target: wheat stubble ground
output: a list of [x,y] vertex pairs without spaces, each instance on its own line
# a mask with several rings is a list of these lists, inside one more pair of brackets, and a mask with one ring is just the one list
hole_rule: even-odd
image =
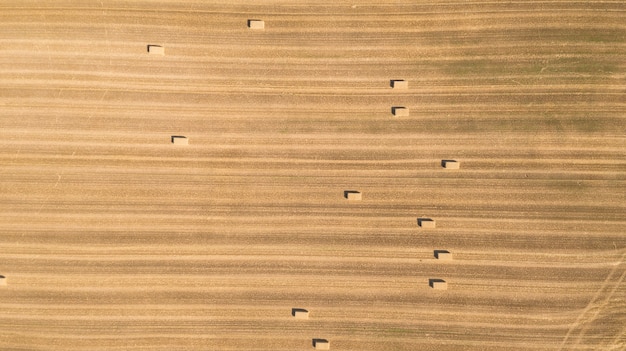
[[[0,349],[10,350],[309,350],[313,338],[329,338],[333,350],[621,350],[626,347],[626,195],[625,85],[626,5],[619,1],[427,2],[334,1],[292,2],[200,1],[104,1],[98,3],[7,1],[0,4],[0,270],[9,283],[0,289]],[[349,204],[343,197],[343,190],[362,190],[363,201]],[[450,249],[455,260],[441,263],[432,256],[435,249]],[[448,291],[429,289],[428,278],[448,279]],[[294,320],[290,314],[293,307],[309,308],[310,320]],[[460,159],[461,170],[448,171],[439,166],[442,159]],[[417,217],[435,217],[437,229],[417,228]],[[166,56],[147,55],[146,44],[164,44]],[[265,31],[247,30],[248,18],[265,19]],[[389,79],[409,79],[409,90],[391,90]],[[410,106],[410,117],[391,117],[391,106]],[[191,145],[174,148],[170,135],[187,135]]]

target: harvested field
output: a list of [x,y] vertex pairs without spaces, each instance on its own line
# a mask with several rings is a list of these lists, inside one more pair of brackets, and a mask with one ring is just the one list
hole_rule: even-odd
[[[8,0],[0,3],[0,271],[8,283],[0,288],[0,350],[311,350],[314,338],[326,338],[335,350],[508,350],[624,350],[626,344],[626,4],[621,1],[325,1],[183,1],[58,1]],[[433,250],[442,248],[454,253],[454,260],[443,263],[433,258]],[[390,118],[390,106],[411,106],[411,116]],[[349,202],[342,195],[347,188],[364,192],[364,201]],[[420,231],[415,218],[436,218],[437,228]],[[462,160],[462,168],[448,173],[439,164],[446,159]],[[297,305],[313,311],[310,319],[298,320],[290,313]],[[433,276],[450,282],[445,291],[435,291],[427,284]],[[245,25],[252,17],[267,21],[266,30],[254,31]],[[146,45],[155,43],[167,48],[166,56],[146,54]],[[406,90],[391,89],[389,81],[400,77],[411,82]],[[189,145],[178,147],[169,142],[174,134],[189,137]]]

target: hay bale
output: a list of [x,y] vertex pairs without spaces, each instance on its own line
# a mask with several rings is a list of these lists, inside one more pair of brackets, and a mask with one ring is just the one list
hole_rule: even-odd
[[292,316],[296,318],[294,319],[308,319],[309,317],[309,311],[305,309],[297,308],[293,308],[292,311]]
[[330,343],[328,340],[324,339],[313,339],[313,346],[314,346],[316,350],[329,350],[330,348]]
[[344,191],[344,196],[347,200],[354,201],[361,201],[362,199],[362,193],[358,191],[348,190],[346,191]]
[[171,142],[174,144],[179,145],[188,145],[188,138],[184,136],[172,136],[171,138]]
[[432,289],[439,290],[447,290],[447,283],[445,280],[441,279],[429,279],[429,285]]
[[455,160],[442,160],[442,162],[441,163],[443,168],[450,169],[459,169],[460,167],[460,162]]
[[392,107],[392,114],[397,117],[405,117],[409,116],[409,108],[401,106],[395,106],[397,107]]
[[6,286],[7,284],[7,278],[5,276],[1,275],[0,276],[0,286]]
[[419,227],[424,228],[434,228],[436,227],[436,223],[434,219],[428,218],[418,218],[417,221]]
[[445,250],[434,250],[434,256],[439,260],[452,260],[452,255],[449,251]]
[[408,81],[404,80],[391,80],[391,87],[394,89],[408,89]]
[[147,50],[149,54],[160,55],[164,55],[165,51],[163,46],[157,45],[148,45],[147,48]]
[[250,19],[248,21],[248,28],[258,30],[263,30],[265,26],[264,25],[264,20]]

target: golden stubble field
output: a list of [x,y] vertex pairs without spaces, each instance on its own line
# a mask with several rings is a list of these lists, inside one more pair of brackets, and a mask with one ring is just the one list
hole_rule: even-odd
[[[0,5],[0,271],[7,284],[0,287],[0,350],[313,350],[312,339],[329,339],[331,350],[624,350],[626,346],[626,3],[619,1],[515,1],[511,2],[393,1],[184,1],[2,1]],[[428,279],[446,279],[448,290],[430,289]],[[247,29],[247,19],[264,19],[265,30]],[[459,171],[441,168],[444,158],[462,162]],[[309,309],[309,320],[293,319],[292,308]],[[417,218],[435,218],[436,228],[418,228]],[[346,190],[362,191],[362,201],[348,201],[343,196]],[[163,45],[165,56],[147,54],[148,44]],[[436,260],[433,250],[449,250],[454,260]],[[188,136],[189,146],[172,145],[171,135]],[[407,90],[391,89],[391,79],[407,79]],[[393,106],[409,107],[410,116],[392,116]]]

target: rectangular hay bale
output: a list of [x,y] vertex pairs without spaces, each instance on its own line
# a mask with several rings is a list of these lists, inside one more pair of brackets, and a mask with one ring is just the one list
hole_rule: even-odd
[[164,55],[165,51],[163,46],[157,45],[148,45],[148,52],[149,54],[160,55]]
[[435,257],[439,260],[452,260],[452,253],[446,250],[435,250]]
[[392,84],[391,84],[393,89],[408,89],[408,81],[404,80],[391,80]]
[[172,136],[171,138],[171,142],[174,144],[179,145],[188,145],[188,138],[184,136]]
[[459,169],[460,167],[460,162],[455,160],[442,160],[442,164],[444,168],[449,169]]
[[439,290],[447,290],[447,283],[445,280],[441,279],[430,279],[429,282],[429,284],[432,289]]
[[406,117],[410,115],[409,108],[401,106],[397,106],[399,107],[393,107],[392,110],[393,115],[397,117]]
[[305,309],[294,309],[296,308],[292,309],[292,316],[296,318],[297,319],[308,319],[309,317],[309,311]]
[[316,350],[329,350],[330,348],[330,343],[328,340],[322,339],[315,339],[314,342],[314,346]]
[[248,21],[248,27],[251,29],[261,30],[264,29],[264,22],[263,20],[259,20],[251,19],[249,20]]
[[362,193],[357,191],[345,191],[344,194],[344,196],[347,200],[352,201],[361,201],[362,199]]
[[434,219],[428,218],[418,218],[418,226],[422,228],[435,228],[436,226],[436,222]]

